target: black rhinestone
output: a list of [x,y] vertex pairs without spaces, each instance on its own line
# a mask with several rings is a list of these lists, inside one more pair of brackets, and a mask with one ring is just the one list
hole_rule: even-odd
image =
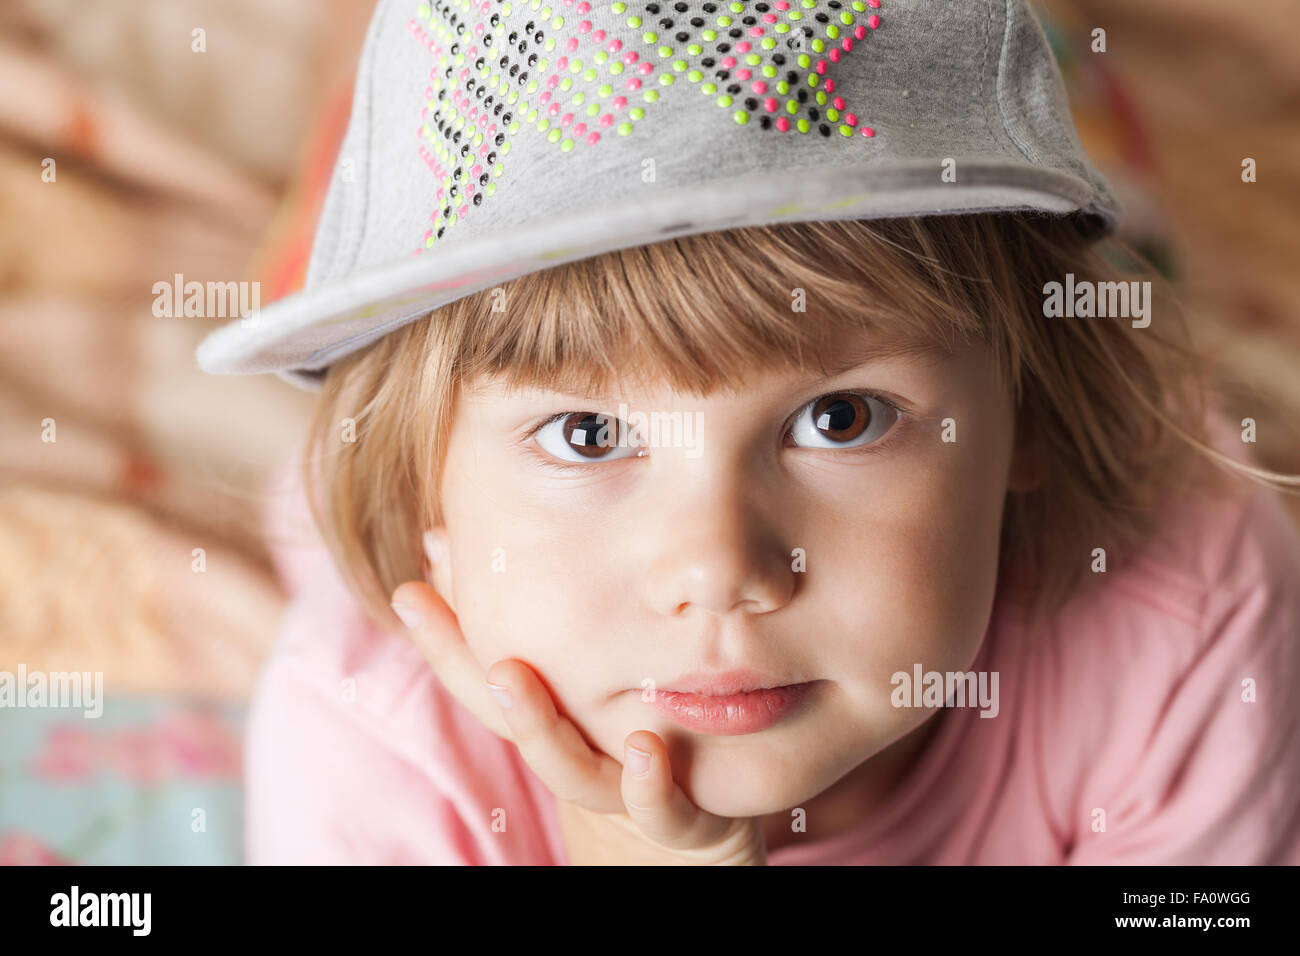
[[495,27],[499,25],[500,21],[500,16],[498,13],[494,13],[490,18],[490,24]]
[[694,17],[689,21],[692,27],[697,28],[697,29],[703,26],[704,20],[698,17]]
[[647,12],[653,15],[658,14],[660,10],[659,4],[651,3],[646,6]]
[[517,31],[512,31],[508,37],[508,44],[513,45],[518,41],[518,35]]
[[453,43],[450,49],[450,51],[453,56],[457,54],[459,50],[459,43]]
[[659,21],[659,26],[665,30],[673,28],[673,20],[669,18],[664,18]]
[[796,95],[799,102],[803,103],[807,102],[809,95],[807,89],[799,89]]
[[674,9],[679,13],[685,13],[689,9],[688,4],[683,2],[679,2],[674,5]]
[[535,66],[538,59],[537,54],[533,53],[534,54],[530,54],[527,60],[527,65],[531,67]]
[[502,118],[502,121],[507,125],[511,123],[512,119],[512,114],[507,112]]
[[534,32],[535,26],[535,21],[528,21],[525,26],[524,31],[526,34],[530,34]]
[[823,123],[819,125],[819,132],[825,137],[829,137],[831,132],[829,126]]
[[542,31],[538,31],[534,36],[534,40],[537,44],[541,45],[544,39],[544,35]]
[[503,55],[497,64],[502,68],[506,68],[509,62],[509,58]]
[[760,117],[760,124],[761,128],[765,129],[769,129],[771,126],[771,118],[765,114],[764,116]]
[[453,183],[449,189],[449,196],[455,197],[458,193],[459,188],[457,184]]
[[787,72],[786,77],[787,82],[792,83],[796,83],[798,79],[798,73],[792,70]]
[[504,142],[506,138],[504,133],[498,133],[494,139],[494,145],[501,146]]
[[772,61],[776,66],[784,65],[785,61],[785,55],[778,53],[772,55]]
[[711,57],[706,57],[701,60],[702,67],[703,66],[706,68],[711,68],[715,65],[715,60]]
[[492,151],[487,155],[486,160],[489,165],[494,165],[496,161],[497,153],[494,151]]
[[[443,217],[449,216],[451,213],[452,207],[449,205],[444,207],[443,212]],[[438,234],[441,235],[441,232]]]
[[747,16],[742,19],[742,23],[748,26],[752,26],[756,24],[757,20],[754,16]]
[[[444,226],[439,228],[435,236],[440,239],[443,235],[445,231],[446,227]],[[448,212],[449,215],[449,209]]]
[[483,57],[479,57],[475,62],[475,66],[476,70],[482,70],[485,61]]
[[755,4],[755,9],[759,12],[767,12],[769,9],[769,4],[760,2]]
[[485,47],[490,47],[493,41],[491,35],[485,34],[482,38]]
[[684,43],[688,41],[690,37],[689,33],[685,32],[680,32],[675,35],[675,39],[679,42]]
[[710,2],[703,5],[703,10],[708,13],[714,13],[717,9],[717,4]]
[[757,109],[758,103],[756,98],[750,97],[744,100],[744,104],[747,110],[753,110]]
[[525,71],[519,75],[519,82],[521,86],[527,82],[529,74]]
[[479,180],[480,185],[486,185],[490,177],[488,173],[484,173],[480,175]]
[[818,12],[820,13],[815,14],[815,19],[820,23],[824,24],[829,21],[829,17],[826,14]]
[[820,116],[819,110],[815,107],[810,107],[808,111],[810,120],[816,121],[819,120]]
[[482,99],[486,92],[486,88],[480,86],[475,92],[475,97],[478,99]]
[[730,48],[730,44],[724,42],[717,45],[717,51],[721,53],[727,53]]
[[476,206],[480,205],[483,199],[483,193],[476,193],[473,197],[472,203]]
[[731,95],[738,95],[741,91],[741,86],[738,84],[734,84],[727,87],[727,92]]
[[719,80],[726,81],[729,77],[729,71],[724,69],[722,70],[718,70],[715,75]]
[[738,38],[743,35],[743,31],[738,28],[734,28],[728,31],[728,35],[734,38]]

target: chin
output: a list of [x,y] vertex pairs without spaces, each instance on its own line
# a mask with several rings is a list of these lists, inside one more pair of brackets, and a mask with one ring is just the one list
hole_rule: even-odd
[[726,817],[756,817],[789,810],[814,797],[832,784],[837,774],[832,769],[811,764],[805,759],[795,759],[790,756],[799,749],[779,748],[784,754],[759,744],[759,735],[749,735],[755,747],[735,746],[746,737],[729,738],[725,749],[701,745],[698,737],[683,770],[674,770],[674,779],[689,799],[704,811]]

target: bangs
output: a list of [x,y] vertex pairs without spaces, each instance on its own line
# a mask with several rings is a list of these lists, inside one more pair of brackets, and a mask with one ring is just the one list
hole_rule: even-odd
[[983,338],[986,331],[959,275],[954,275],[910,221],[870,223],[855,221],[799,223],[705,233],[607,253],[529,274],[455,302],[430,316],[430,331],[464,384],[488,377],[512,387],[539,387],[568,392],[603,390],[630,384],[665,384],[677,391],[701,395],[737,386],[762,370],[816,370],[826,375],[871,357],[952,349],[960,342]]

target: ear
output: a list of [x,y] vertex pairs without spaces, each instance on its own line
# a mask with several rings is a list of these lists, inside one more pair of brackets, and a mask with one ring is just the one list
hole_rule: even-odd
[[1027,493],[1038,489],[1046,481],[1046,469],[1041,447],[1035,438],[1024,416],[1017,415],[1015,440],[1008,478],[1008,491],[1015,493]]
[[425,564],[425,578],[435,589],[446,604],[455,612],[447,536],[445,526],[438,526],[425,532],[422,537],[423,547],[426,559]]

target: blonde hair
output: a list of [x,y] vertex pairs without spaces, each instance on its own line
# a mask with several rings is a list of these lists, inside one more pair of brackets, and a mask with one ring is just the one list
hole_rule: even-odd
[[[1008,495],[1003,531],[1003,569],[1038,612],[1053,610],[1086,585],[1092,548],[1105,546],[1113,570],[1154,530],[1159,504],[1214,471],[1189,467],[1198,456],[1238,467],[1208,445],[1205,429],[1205,368],[1190,343],[1182,311],[1158,277],[1117,240],[1091,241],[1067,218],[1025,214],[976,215],[802,223],[705,233],[605,254],[526,275],[437,309],[331,366],[325,378],[302,462],[304,486],[319,532],[370,617],[387,628],[397,623],[387,603],[397,584],[424,576],[421,531],[443,523],[437,491],[458,388],[487,374],[507,382],[576,392],[628,382],[631,367],[640,379],[699,394],[744,381],[747,371],[765,367],[817,368],[815,357],[845,329],[871,328],[885,350],[985,343],[1014,398],[1020,435],[1034,447],[1043,475],[1038,489]],[[1141,275],[1153,279],[1155,320],[1135,330],[1127,319],[1048,319],[1043,314],[1043,286],[1069,274],[1079,281],[1109,281]],[[343,419],[356,421],[356,441],[338,440]],[[795,289],[805,291],[806,312],[791,309]]]

